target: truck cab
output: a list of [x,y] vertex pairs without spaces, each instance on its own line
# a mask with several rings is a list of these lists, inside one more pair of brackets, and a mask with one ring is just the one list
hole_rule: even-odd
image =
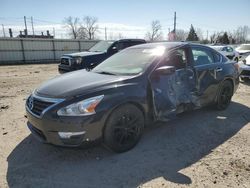
[[120,39],[122,40],[112,41],[101,41],[96,44],[87,51],[74,53],[70,54],[66,54],[61,57],[60,64],[58,65],[58,69],[59,73],[63,73],[77,70],[81,69],[85,69],[90,70],[92,69],[106,59],[116,53],[128,47],[132,46],[146,43],[146,41],[142,39]]

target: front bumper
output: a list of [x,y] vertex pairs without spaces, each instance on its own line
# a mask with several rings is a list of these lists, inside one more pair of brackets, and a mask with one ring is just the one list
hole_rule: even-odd
[[73,67],[65,65],[61,64],[59,64],[58,67],[58,72],[61,74],[66,73],[72,71],[76,70],[71,68]]
[[245,78],[250,78],[250,65],[246,65],[242,63],[240,65],[240,77]]
[[[96,117],[96,115],[82,117],[60,117],[55,115],[51,115],[52,112],[48,111],[40,118],[35,116],[27,109],[28,107],[26,106],[26,112],[28,120],[27,125],[33,135],[40,141],[44,143],[49,143],[54,145],[63,146],[75,147],[88,144],[100,140],[102,137],[102,132],[103,124],[100,117]],[[72,136],[64,137],[60,136],[58,132],[67,133],[78,133]]]

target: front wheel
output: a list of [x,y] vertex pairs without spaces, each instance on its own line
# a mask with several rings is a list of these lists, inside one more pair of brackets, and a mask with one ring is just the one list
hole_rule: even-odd
[[105,126],[104,135],[104,141],[105,145],[109,147],[112,150],[116,152],[124,152],[129,150],[135,146],[140,139],[141,136],[143,131],[144,125],[144,116],[141,110],[136,107],[135,105],[131,104],[126,104],[122,106],[121,106],[114,110],[108,119]]
[[230,104],[233,93],[233,86],[231,82],[227,80],[223,82],[218,95],[217,97],[216,108],[219,110],[225,110],[229,105]]

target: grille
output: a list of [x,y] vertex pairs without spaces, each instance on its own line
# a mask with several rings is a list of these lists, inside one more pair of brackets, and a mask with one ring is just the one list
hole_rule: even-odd
[[248,76],[250,76],[250,71],[243,70],[241,73],[241,75]]
[[66,65],[70,65],[70,60],[67,58],[61,58],[61,64]]
[[44,110],[48,108],[50,106],[54,104],[53,102],[49,102],[40,100],[33,97],[29,97],[29,99],[27,101],[27,105],[30,111],[34,113],[36,115],[40,116]]

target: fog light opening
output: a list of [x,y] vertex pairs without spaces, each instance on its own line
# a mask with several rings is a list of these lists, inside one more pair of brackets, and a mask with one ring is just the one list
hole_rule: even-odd
[[69,139],[73,136],[80,136],[85,134],[85,131],[80,131],[82,132],[58,132],[58,136],[59,134],[60,138],[65,139]]

